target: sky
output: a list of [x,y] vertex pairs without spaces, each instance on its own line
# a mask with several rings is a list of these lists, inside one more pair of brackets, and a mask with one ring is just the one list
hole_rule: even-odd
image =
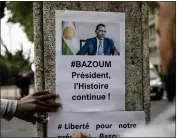
[[[11,24],[11,25],[7,23],[8,18],[11,17],[11,13],[5,9],[5,15],[1,20],[1,37],[3,41],[3,43],[7,46],[8,50],[14,53],[19,49],[21,49],[21,44],[23,44],[24,53],[25,57],[27,57],[29,53],[30,48],[31,50],[30,58],[31,62],[34,60],[34,47],[33,43],[30,42],[27,37],[19,23],[15,24]],[[1,44],[1,55],[3,55],[5,50],[3,46]],[[10,45],[10,41],[11,39],[11,43]]]

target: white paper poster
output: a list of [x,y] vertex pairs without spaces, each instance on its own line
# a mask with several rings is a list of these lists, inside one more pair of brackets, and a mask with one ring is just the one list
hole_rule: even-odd
[[59,93],[60,97],[56,102],[62,103],[62,109],[56,113],[49,113],[48,130],[47,135],[49,137],[68,138],[77,131],[88,133],[93,137],[98,137],[102,138],[109,137],[123,137],[123,133],[127,130],[136,128],[141,124],[145,125],[145,116],[143,111],[137,112],[129,111],[125,111],[125,13],[78,11],[56,11],[56,19],[55,23],[56,27],[56,90]]
[[84,11],[56,11],[56,90],[60,95],[60,102],[62,103],[64,111],[83,112],[98,111],[110,111],[125,110],[125,13],[92,12]]
[[56,11],[56,19],[55,23],[56,27],[56,92],[59,92],[60,98],[55,102],[59,102],[63,105],[59,112],[49,114],[48,129],[47,135],[50,137],[67,138],[77,131],[88,133],[93,137],[98,137],[102,138],[107,137],[123,137],[123,133],[127,130],[136,128],[141,124],[145,125],[145,116],[143,111],[124,111],[125,109],[125,13],[120,13],[80,11]]
[[[87,113],[69,113],[63,112],[55,114],[50,115],[49,125],[50,129],[48,129],[48,137],[69,138],[74,134],[74,133],[79,132],[90,134],[93,138],[95,137],[104,138],[113,138],[124,137],[124,133],[129,130],[134,131],[131,129],[136,129],[137,127],[141,125],[145,125],[145,120],[144,116],[145,116],[143,111],[120,111],[118,112],[99,112],[91,113],[93,112]],[[57,115],[57,120],[52,119],[52,118],[56,118]]]

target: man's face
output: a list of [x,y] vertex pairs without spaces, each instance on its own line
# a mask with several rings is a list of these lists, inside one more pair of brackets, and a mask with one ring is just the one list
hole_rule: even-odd
[[97,31],[96,29],[97,38],[101,40],[103,40],[106,34],[106,27],[100,26],[99,26]]
[[162,66],[161,71],[161,72],[163,76],[167,91],[169,95],[174,96],[174,94],[176,90],[176,49],[176,21],[176,6],[175,8],[176,3],[174,2],[164,2],[160,4],[159,16],[157,24],[157,31],[159,39],[160,57]]

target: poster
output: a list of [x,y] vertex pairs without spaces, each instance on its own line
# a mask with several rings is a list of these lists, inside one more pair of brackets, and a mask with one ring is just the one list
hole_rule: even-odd
[[109,111],[125,110],[125,13],[96,12],[86,11],[64,11],[56,11],[56,21],[55,19],[56,31],[56,90],[60,95],[59,101],[62,103],[64,111],[80,112]]
[[[55,114],[51,114],[50,117],[51,119],[47,122],[49,123],[48,136],[48,137],[69,138],[74,134],[74,133],[79,132],[90,134],[93,138],[95,137],[102,138],[113,138],[124,137],[124,133],[126,133],[126,131],[132,131],[141,125],[145,125],[145,115],[143,111],[120,111],[118,112],[98,112],[80,113],[76,113],[68,112],[70,113],[63,112]],[[56,117],[57,116],[61,119],[56,120],[52,119]]]
[[87,133],[94,137],[98,137],[102,138],[109,137],[123,137],[123,133],[128,130],[137,128],[140,125],[145,125],[145,115],[143,111],[125,111],[125,13],[100,12],[82,11],[70,11],[66,10],[62,11],[57,10],[55,18],[56,46],[56,92],[59,93],[60,97],[56,102],[60,102],[62,104],[62,108],[56,113],[49,113],[48,127],[47,132],[48,137],[68,138],[72,136],[72,134],[78,131]]

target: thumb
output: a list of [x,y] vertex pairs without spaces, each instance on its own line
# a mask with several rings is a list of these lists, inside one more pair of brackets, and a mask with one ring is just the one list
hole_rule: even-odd
[[79,132],[77,132],[73,134],[72,137],[73,138],[81,138],[81,133]]

